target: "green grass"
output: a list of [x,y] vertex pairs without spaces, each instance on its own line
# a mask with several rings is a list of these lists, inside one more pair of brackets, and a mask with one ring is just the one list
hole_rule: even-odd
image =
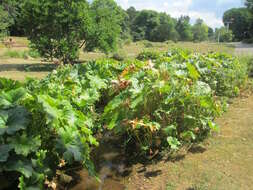
[[39,53],[33,50],[24,50],[20,51],[8,49],[2,54],[2,58],[16,58],[23,59],[25,60],[30,58],[28,57],[34,58],[38,58],[40,57]]

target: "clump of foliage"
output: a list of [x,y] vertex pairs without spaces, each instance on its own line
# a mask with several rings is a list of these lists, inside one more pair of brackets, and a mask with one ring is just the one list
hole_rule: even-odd
[[90,174],[95,175],[94,168],[90,157],[91,149],[98,145],[96,134],[104,131],[111,130],[117,135],[125,137],[124,145],[134,153],[146,156],[162,149],[177,150],[182,144],[201,141],[213,130],[217,130],[217,126],[213,121],[216,116],[222,113],[223,103],[223,98],[236,96],[245,83],[247,76],[246,68],[235,58],[228,55],[212,53],[204,55],[176,49],[166,53],[159,53],[145,52],[138,56],[139,60],[120,62],[109,59],[103,59],[73,66],[69,65],[61,67],[51,73],[43,80],[37,80],[29,79],[24,85],[11,80],[0,79],[0,173],[8,179],[19,180],[19,186],[21,190],[34,188],[41,189],[45,188],[45,180],[48,184],[54,179],[57,170],[69,167],[75,164],[81,164],[89,170]]

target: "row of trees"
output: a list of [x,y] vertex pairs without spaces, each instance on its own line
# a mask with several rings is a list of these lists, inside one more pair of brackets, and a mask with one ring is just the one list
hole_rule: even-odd
[[190,16],[182,16],[178,19],[173,18],[169,15],[165,13],[161,13],[151,10],[147,10],[137,11],[133,6],[126,10],[128,15],[128,19],[127,23],[130,29],[130,34],[135,41],[142,40],[147,40],[151,41],[160,42],[168,40],[179,41],[177,40],[186,41],[203,41],[208,39],[213,34],[213,30],[204,23],[203,20],[199,19],[196,22],[193,26],[190,23]]
[[183,16],[178,19],[172,18],[167,14],[149,10],[137,11],[132,7],[125,11],[112,0],[95,0],[91,2],[84,0],[2,0],[0,8],[0,32],[5,35],[8,28],[11,35],[26,35],[31,42],[31,46],[37,50],[44,57],[50,59],[56,58],[60,60],[64,63],[74,63],[78,58],[80,48],[89,51],[98,49],[104,52],[110,52],[116,49],[117,43],[119,39],[125,40],[130,38],[135,41],[142,40],[148,40],[158,42],[162,42],[167,40],[200,41],[207,40],[209,35],[214,32],[199,18],[192,27],[189,16]]
[[[201,41],[206,40],[213,35],[213,30],[205,24],[202,20],[198,19],[193,27],[190,23],[190,17],[186,16],[183,16],[178,19],[173,18],[169,15],[165,13],[161,13],[150,10],[137,11],[134,7],[131,7],[125,11],[116,5],[114,1],[108,2],[102,0],[100,4],[99,9],[105,9],[103,7],[109,11],[94,11],[99,6],[94,3],[89,4],[84,0],[80,0],[79,3],[86,4],[81,11],[84,17],[88,17],[92,16],[96,21],[99,20],[96,16],[101,18],[101,14],[103,14],[103,22],[106,23],[99,26],[100,27],[95,27],[98,33],[103,34],[107,29],[116,28],[118,30],[118,25],[114,25],[113,27],[107,27],[111,20],[118,20],[117,24],[120,25],[120,37],[124,39],[131,38],[135,41],[142,40],[158,41],[160,42],[168,40],[180,41]],[[54,14],[60,10],[64,10],[68,15],[72,14],[73,9],[65,5],[69,3],[74,4],[78,3],[77,1],[64,1],[60,0],[56,1],[52,1],[48,0],[40,2],[36,0],[2,0],[0,11],[3,12],[8,13],[8,25],[4,25],[10,30],[10,34],[16,36],[24,35],[27,30],[27,26],[30,28],[37,24],[32,22],[42,21],[46,17],[52,17],[49,19],[44,21],[49,25],[56,20],[60,26],[61,24],[61,14],[59,15],[48,13],[52,15],[45,15],[44,10],[49,8]],[[26,5],[30,2],[35,7],[31,7],[36,9],[41,8],[37,12],[36,18],[32,17],[28,18],[27,16],[36,16],[31,13],[27,14],[28,10],[34,12],[36,11],[29,9],[32,8]],[[53,6],[59,10],[53,10]],[[92,11],[87,11],[87,9],[94,9]],[[39,20],[37,17],[43,18]],[[45,3],[45,6],[40,5]],[[70,23],[71,19],[67,22]],[[106,4],[106,8],[103,4]],[[80,10],[80,7],[76,8]],[[117,7],[117,10],[114,8]],[[75,10],[76,13],[78,10]]]
[[[214,32],[212,28],[208,27],[201,19],[197,19],[194,25],[190,25],[190,16],[182,16],[176,19],[165,13],[161,13],[150,10],[137,11],[134,7],[124,10],[113,0],[95,0],[91,2],[83,0],[1,0],[0,9],[0,31],[1,35],[7,34],[8,29],[11,35],[24,35],[28,37],[31,42],[32,47],[38,50],[43,57],[50,59],[56,58],[65,63],[73,62],[78,59],[78,51],[82,48],[88,51],[94,50],[95,48],[105,52],[110,52],[116,49],[117,43],[119,39],[131,39],[135,41],[142,40],[147,40],[157,42],[161,42],[169,40],[178,41],[204,41],[210,39],[224,41],[231,41],[233,37],[232,32],[224,27],[219,29]],[[224,14],[224,22],[236,17],[238,20],[231,25],[235,38],[240,40],[246,36],[251,36],[252,20],[250,16],[252,11],[252,0],[248,0],[246,4],[249,9],[230,10]],[[238,28],[238,23],[243,26]],[[247,31],[245,34],[241,31]]]

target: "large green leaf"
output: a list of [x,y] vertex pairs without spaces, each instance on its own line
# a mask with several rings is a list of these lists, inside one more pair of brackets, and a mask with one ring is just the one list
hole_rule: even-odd
[[30,178],[32,175],[34,171],[32,167],[32,165],[29,161],[25,160],[24,161],[20,159],[16,158],[7,162],[4,168],[5,171],[15,171],[19,172],[25,176],[26,178]]
[[18,106],[17,107],[9,109],[9,110],[0,111],[0,135],[2,135],[5,133],[12,135],[16,132],[20,130],[24,129],[28,126],[29,122],[29,114],[27,110],[24,107]]
[[200,77],[200,76],[197,70],[191,63],[187,63],[187,67],[190,77],[196,80]]
[[16,153],[16,154],[25,156],[25,157],[29,156],[27,155],[33,152],[36,152],[41,145],[41,141],[39,136],[35,137],[27,137],[26,133],[21,136],[19,136],[19,135],[14,138],[8,138],[8,140],[10,144],[14,149]]
[[0,93],[0,108],[3,107],[13,106],[12,105],[12,104],[17,103],[20,99],[24,97],[26,93],[26,90],[24,88],[20,87],[20,88],[12,90],[5,92],[4,91]]
[[9,156],[9,152],[12,150],[12,146],[8,145],[0,145],[0,162],[6,162]]

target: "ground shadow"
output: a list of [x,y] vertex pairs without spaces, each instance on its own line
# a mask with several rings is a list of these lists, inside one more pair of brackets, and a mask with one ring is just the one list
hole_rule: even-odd
[[37,63],[33,63],[35,64],[0,64],[0,72],[5,71],[14,71],[31,72],[49,72],[57,68],[58,65],[54,64]]
[[205,147],[199,145],[195,145],[193,146],[187,151],[194,154],[203,153],[207,150]]

